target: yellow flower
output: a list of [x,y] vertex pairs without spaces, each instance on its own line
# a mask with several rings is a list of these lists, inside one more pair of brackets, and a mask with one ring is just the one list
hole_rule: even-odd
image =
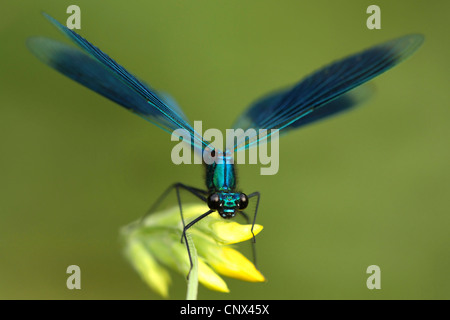
[[[180,242],[183,229],[178,206],[166,210],[151,214],[142,221],[134,222],[120,230],[125,249],[126,256],[140,276],[149,287],[164,297],[168,297],[168,287],[170,283],[170,276],[166,268],[174,270],[186,276],[191,268],[185,244]],[[200,221],[187,231],[198,254],[198,281],[207,288],[222,292],[229,292],[228,286],[218,274],[250,282],[259,282],[266,281],[264,277],[248,259],[229,245],[248,240],[252,238],[251,225],[242,225],[236,222],[223,219],[217,213],[213,213]],[[209,209],[205,205],[192,204],[183,206],[183,214],[186,224]],[[262,231],[262,226],[255,224],[253,231],[255,235]]]

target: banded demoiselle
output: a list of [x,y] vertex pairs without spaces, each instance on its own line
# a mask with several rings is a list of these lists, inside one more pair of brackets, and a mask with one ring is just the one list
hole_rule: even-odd
[[[375,46],[330,64],[310,75],[291,87],[268,95],[258,100],[238,117],[232,128],[250,129],[279,129],[282,133],[351,109],[364,99],[366,95],[363,84],[403,61],[415,52],[423,44],[424,36],[417,34],[410,34]],[[199,133],[195,131],[180,108],[169,95],[156,91],[138,79],[92,44],[45,13],[44,15],[51,23],[78,46],[82,50],[45,37],[33,37],[28,39],[27,44],[32,53],[46,64],[72,79],[122,106],[171,134],[175,129],[184,129],[190,135],[193,148],[202,153],[208,149],[208,143],[204,141]],[[149,212],[154,212],[165,197],[175,188],[183,226],[182,239],[184,238],[192,269],[192,258],[187,244],[186,231],[198,221],[216,211],[225,219],[234,217],[237,213],[241,215],[249,222],[250,218],[245,211],[251,198],[255,198],[256,204],[252,221],[252,234],[259,206],[260,192],[254,192],[247,195],[237,189],[235,168],[230,152],[250,148],[260,141],[245,139],[243,145],[235,145],[233,149],[223,151],[209,148],[212,157],[220,153],[212,164],[205,164],[206,172],[206,189],[197,188],[180,183],[175,183],[166,190],[151,208]],[[186,190],[208,204],[209,210],[186,224],[183,217],[180,190]]]

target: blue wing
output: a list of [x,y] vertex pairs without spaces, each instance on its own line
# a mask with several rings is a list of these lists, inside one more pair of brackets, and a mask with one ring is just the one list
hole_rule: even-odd
[[35,37],[28,39],[27,44],[31,52],[43,62],[72,79],[113,101],[170,133],[177,129],[185,129],[190,135],[193,143],[195,139],[199,143],[205,144],[201,139],[201,135],[195,132],[182,111],[170,96],[164,93],[158,93],[132,75],[99,49],[73,31],[64,26],[50,16],[44,14],[56,27],[80,47],[83,51],[54,40],[42,37]]
[[[293,87],[265,97],[250,106],[236,121],[232,128],[246,130],[251,128],[256,129],[277,129],[287,131],[314,122],[350,109],[358,103],[364,100],[367,96],[367,90],[357,87],[377,76],[403,61],[420,47],[424,39],[423,35],[413,34],[386,42],[331,64],[312,74]],[[248,140],[241,139],[239,144],[235,145],[235,150],[240,150],[248,148],[259,140],[254,136],[247,136]]]

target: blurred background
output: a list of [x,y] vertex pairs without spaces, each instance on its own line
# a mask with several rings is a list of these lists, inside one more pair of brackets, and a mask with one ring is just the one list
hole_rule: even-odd
[[[124,258],[118,240],[118,228],[140,217],[167,186],[177,181],[203,188],[203,166],[174,165],[169,156],[174,143],[168,134],[45,66],[29,53],[25,45],[26,38],[37,34],[69,42],[40,14],[43,10],[64,24],[67,18],[66,8],[73,3],[81,7],[81,29],[79,33],[154,88],[172,93],[191,121],[203,120],[203,128],[227,128],[252,101],[272,90],[289,85],[330,62],[379,43],[409,33],[422,33],[427,37],[422,48],[406,62],[373,80],[377,94],[362,108],[291,133],[280,140],[280,170],[275,176],[260,176],[258,164],[238,167],[240,188],[248,194],[256,190],[262,193],[258,222],[265,228],[257,238],[259,268],[269,281],[256,284],[227,279],[231,294],[221,294],[200,287],[199,299],[450,299],[450,147],[450,115],[448,17],[450,2],[398,1],[218,1],[17,1],[7,0],[0,3],[0,38],[2,42],[0,72],[0,299],[160,299],[140,279]],[[75,264],[81,267],[81,290],[66,289],[66,267]],[[381,30],[368,30],[366,8],[373,3],[381,6]],[[381,267],[381,290],[368,290],[366,268],[372,264]],[[174,274],[169,297],[183,300],[186,292],[185,276]]]

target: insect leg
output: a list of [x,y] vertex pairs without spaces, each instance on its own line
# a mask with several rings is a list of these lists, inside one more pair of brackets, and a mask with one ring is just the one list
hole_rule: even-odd
[[187,277],[188,280],[189,278],[189,276],[191,271],[193,267],[193,264],[191,255],[187,239],[186,235],[186,231],[196,223],[207,216],[213,212],[214,212],[214,210],[210,210],[196,218],[185,226],[184,225],[182,236],[184,238],[188,254],[190,263],[190,268]]
[[176,190],[178,203],[179,205],[181,217],[183,222],[183,227],[184,225],[184,221],[182,213],[181,202],[181,200],[179,194],[179,189],[181,188],[186,190],[190,192],[196,196],[201,200],[205,202],[206,202],[206,196],[207,192],[203,190],[182,184],[183,183],[175,183],[166,189],[141,219],[141,223],[144,221],[147,216],[156,211],[163,201],[170,193],[175,187]]
[[[257,263],[256,265],[257,258],[256,260],[256,244],[254,240],[255,237],[252,231],[253,237],[253,239],[251,243],[252,247],[252,250],[253,262],[256,268]],[[247,225],[248,224],[250,223],[250,219],[248,215],[244,212],[243,211],[239,211],[239,213],[243,216],[246,221]]]
[[260,193],[258,192],[253,192],[252,194],[248,195],[248,199],[255,197],[257,197],[256,207],[255,210],[252,224],[251,231],[253,236],[253,240],[251,241],[255,242],[256,241],[255,236],[253,232],[254,225],[256,220],[257,213],[260,199]]

